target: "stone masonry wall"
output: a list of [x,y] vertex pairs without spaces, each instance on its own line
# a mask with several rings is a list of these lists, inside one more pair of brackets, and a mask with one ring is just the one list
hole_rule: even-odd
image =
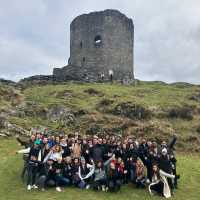
[[[108,78],[108,71],[113,70],[114,74],[113,79],[120,80],[126,78],[134,79],[133,65],[133,61],[134,31],[134,26],[132,20],[128,18],[123,14],[116,10],[104,10],[106,11],[94,12],[90,13],[81,15],[75,18],[72,22],[70,26],[70,53],[69,66],[67,66],[62,69],[58,68],[54,69],[54,76],[59,79],[59,77],[63,79],[74,79],[77,75],[77,79],[92,79],[96,80],[102,72],[105,74],[105,78]],[[73,74],[73,76],[69,74]]]

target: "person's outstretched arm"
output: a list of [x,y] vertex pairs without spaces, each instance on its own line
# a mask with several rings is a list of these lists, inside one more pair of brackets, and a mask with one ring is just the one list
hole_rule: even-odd
[[162,175],[168,178],[174,179],[175,177],[176,176],[165,172],[162,170],[161,170],[159,171],[160,175]]

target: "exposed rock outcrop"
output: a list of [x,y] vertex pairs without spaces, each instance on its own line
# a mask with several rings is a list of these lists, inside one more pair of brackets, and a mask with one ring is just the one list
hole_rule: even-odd
[[48,120],[52,121],[53,122],[57,122],[63,126],[66,126],[74,124],[76,121],[75,116],[71,110],[63,106],[57,106],[57,105],[53,107],[49,110],[48,111],[47,116]]

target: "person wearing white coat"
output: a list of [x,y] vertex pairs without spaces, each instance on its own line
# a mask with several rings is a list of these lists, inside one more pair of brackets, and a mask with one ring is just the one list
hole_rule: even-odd
[[174,175],[170,174],[167,173],[162,170],[160,170],[156,164],[154,165],[153,166],[153,171],[152,182],[149,186],[149,190],[150,194],[157,193],[165,197],[166,198],[170,198],[171,196],[171,192],[167,179],[168,178],[174,179],[175,177]]

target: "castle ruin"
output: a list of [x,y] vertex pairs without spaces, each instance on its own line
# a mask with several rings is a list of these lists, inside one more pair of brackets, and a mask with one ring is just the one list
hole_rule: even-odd
[[68,65],[62,68],[54,68],[53,73],[54,79],[60,81],[72,80],[85,81],[97,81],[103,76],[107,81],[109,78],[109,72],[112,71],[114,80],[133,79],[134,77],[134,54],[133,50],[134,44],[134,27],[132,19],[127,18],[124,14],[116,10],[104,10],[106,11],[94,12],[90,13],[81,15],[75,18],[72,22],[70,26],[70,57],[68,61]]

